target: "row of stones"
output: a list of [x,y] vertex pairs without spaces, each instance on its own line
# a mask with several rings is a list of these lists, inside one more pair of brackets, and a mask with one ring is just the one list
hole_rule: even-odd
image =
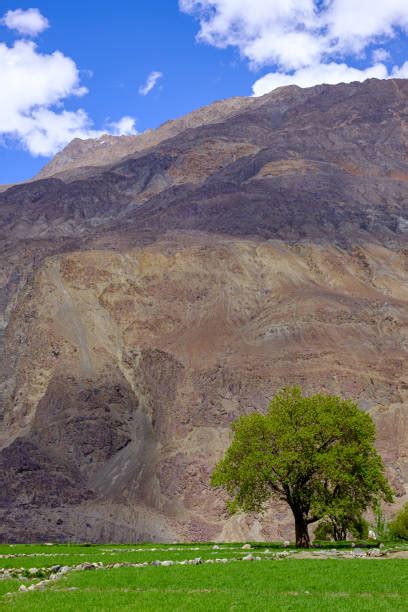
[[[167,567],[177,565],[194,565],[220,563],[224,564],[227,563],[241,561],[262,561],[261,557],[249,554],[241,558],[220,558],[204,560],[200,557],[193,559],[179,561],[167,560],[162,561],[156,560],[151,562],[135,563],[124,562],[109,564],[103,564],[102,562],[88,563],[84,563],[74,566],[56,566],[49,568],[50,572],[49,577],[29,586],[22,584],[19,587],[19,591],[23,592],[40,590],[44,590],[46,586],[57,580],[72,571],[97,570],[106,570],[126,567],[141,568],[155,566]],[[279,559],[288,556],[289,552],[285,552],[276,553],[273,558]],[[48,568],[30,568],[39,572],[45,572]],[[30,577],[35,577],[34,571]]]
[[[135,563],[124,562],[109,564],[103,564],[102,562],[90,563],[84,563],[74,566],[55,566],[51,568],[32,568],[29,570],[32,577],[38,576],[40,572],[50,572],[49,577],[37,583],[27,586],[24,584],[20,585],[19,591],[27,591],[44,590],[47,585],[60,578],[72,571],[97,570],[106,570],[127,567],[142,568],[152,566],[168,567],[178,565],[194,565],[219,563],[223,564],[240,561],[251,561],[258,562],[264,560],[282,559],[297,553],[295,552],[282,551],[270,556],[266,559],[259,556],[255,556],[250,553],[240,558],[220,558],[203,560],[201,557],[181,561],[165,560],[164,561],[156,560],[151,562]],[[371,549],[366,552],[360,549],[354,549],[356,550],[340,552],[336,550],[328,551],[313,551],[317,554],[331,554],[336,553],[336,555],[343,558],[370,557],[378,557],[388,555],[387,551],[378,549]]]
[[[173,546],[167,546],[166,548],[160,547],[149,547],[137,548],[133,547],[127,548],[104,548],[97,552],[102,555],[118,553],[149,552],[172,552],[195,551],[203,551],[207,547],[199,546],[185,546],[181,547]],[[14,553],[0,554],[0,559],[6,559],[22,557],[55,557],[72,556],[73,552],[55,553],[36,552],[38,553]],[[210,547],[214,550],[224,550],[226,551],[249,550],[253,547],[248,543],[241,546],[235,546],[231,545],[225,546],[215,544]],[[75,552],[75,556],[89,556],[89,552]],[[283,541],[282,548],[288,548],[292,544],[288,541]],[[384,549],[384,544],[379,544],[380,549]],[[258,552],[269,554],[268,550]],[[47,543],[46,546],[54,546],[50,543]],[[355,544],[351,544],[351,548],[355,548]],[[334,548],[331,552],[337,552]],[[325,551],[316,551],[319,553]]]
[[[190,547],[185,546],[181,547],[170,547],[162,548],[158,547],[150,548],[145,547],[143,548],[116,548],[102,549],[97,553],[102,555],[120,553],[147,552],[172,552],[195,551],[203,550],[203,547]],[[52,553],[39,552],[35,553],[14,553],[0,554],[0,559],[8,559],[22,557],[55,557],[72,556],[72,552],[57,553],[59,552]],[[214,545],[211,549],[218,550],[238,550],[240,547]],[[89,556],[89,552],[79,553],[81,552],[75,552],[75,556]],[[251,545],[244,545],[241,549],[251,548]]]

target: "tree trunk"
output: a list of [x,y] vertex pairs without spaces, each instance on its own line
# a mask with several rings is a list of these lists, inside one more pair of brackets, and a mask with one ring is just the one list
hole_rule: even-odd
[[346,530],[344,528],[334,525],[333,528],[333,536],[335,541],[342,541],[346,540],[347,534]]
[[308,531],[308,525],[307,521],[303,515],[295,515],[295,526],[296,546],[299,548],[310,548],[310,539]]

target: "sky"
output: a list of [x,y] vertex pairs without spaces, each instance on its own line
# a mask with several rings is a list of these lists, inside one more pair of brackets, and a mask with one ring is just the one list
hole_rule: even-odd
[[0,184],[12,183],[32,177],[55,154],[74,138],[97,138],[104,134],[136,134],[219,99],[235,96],[262,95],[282,85],[296,84],[305,87],[321,83],[349,82],[369,78],[408,78],[408,0],[115,0],[43,0],[15,1],[0,0]]

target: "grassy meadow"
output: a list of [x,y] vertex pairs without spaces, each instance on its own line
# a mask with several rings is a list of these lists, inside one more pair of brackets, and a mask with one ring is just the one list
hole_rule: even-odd
[[[283,549],[273,544],[252,545],[251,550],[243,550],[241,544],[219,544],[217,549],[211,544],[183,545],[138,544],[134,545],[0,545],[0,568],[7,568],[6,576],[0,580],[0,609],[32,611],[157,610],[204,610],[208,612],[220,610],[340,610],[408,610],[408,559],[394,558],[393,554],[380,558],[342,558],[333,551],[333,544],[322,546],[321,552],[311,551],[308,559],[289,548],[287,557],[281,555]],[[86,563],[100,563],[99,568],[73,570],[49,582],[40,590],[22,592],[18,589],[22,584],[28,587],[41,581],[42,568],[70,567]],[[147,564],[139,567],[111,566],[124,563]],[[196,565],[175,563],[200,558]],[[174,565],[162,566],[152,562],[173,561]],[[249,554],[258,560],[242,560]],[[44,576],[49,576],[49,569],[44,569]]]

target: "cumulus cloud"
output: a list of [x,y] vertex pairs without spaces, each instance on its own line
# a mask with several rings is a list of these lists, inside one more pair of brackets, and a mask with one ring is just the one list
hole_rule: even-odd
[[199,40],[221,48],[229,46],[237,46],[243,56],[254,65],[261,65],[273,63],[289,69],[295,69],[317,60],[322,54],[322,42],[316,34],[318,28],[313,0],[220,0],[180,0],[180,7],[182,11],[198,16],[200,23]]
[[44,30],[49,27],[49,22],[40,12],[37,8],[30,8],[32,9],[25,10],[19,9],[7,11],[0,22],[10,29],[17,31],[20,34],[24,36],[29,36],[33,37],[36,36]]
[[265,94],[278,87],[288,85],[297,85],[301,87],[310,87],[319,83],[332,84],[336,84],[341,82],[348,83],[355,81],[363,81],[369,78],[375,78],[382,79],[387,78],[388,74],[386,66],[382,64],[378,64],[364,70],[360,70],[349,66],[343,63],[330,63],[326,64],[319,64],[300,69],[292,74],[286,74],[280,72],[270,73],[259,79],[253,85],[253,95],[258,96]]
[[322,14],[322,18],[327,25],[329,39],[334,48],[344,53],[359,53],[370,43],[381,38],[393,37],[396,33],[397,27],[408,31],[408,3],[404,0],[390,0],[375,2],[367,0],[333,0]]
[[395,78],[408,78],[408,61],[406,61],[403,65],[399,67],[395,66],[393,69],[391,77]]
[[[349,66],[351,58],[362,60],[369,46],[381,44],[394,37],[402,30],[408,32],[408,0],[388,0],[384,2],[375,2],[368,0],[288,0],[178,0],[181,10],[198,18],[200,27],[197,37],[199,41],[221,48],[237,47],[242,57],[248,60],[252,69],[258,69],[265,66],[272,66],[274,71],[255,82],[253,89],[256,95],[283,84],[296,83],[303,86],[325,82],[330,83],[353,80],[360,80],[376,74],[385,79],[389,74],[382,62],[389,60],[386,50],[379,48],[372,55],[373,65],[361,70]],[[399,68],[393,70],[393,76],[399,75]]]
[[19,116],[19,123],[13,134],[7,133],[18,139],[32,155],[50,156],[61,149],[74,138],[95,138],[101,136],[103,132],[92,129],[92,123],[86,112],[81,109],[74,112],[64,110],[58,113],[45,107],[41,107],[33,110],[28,116]]
[[128,136],[137,134],[137,131],[135,127],[135,123],[136,123],[134,118],[129,116],[123,116],[119,121],[111,123],[108,126],[112,135],[118,136],[122,135],[126,135]]
[[[79,71],[74,61],[59,51],[48,54],[40,53],[36,44],[32,40],[18,40],[10,47],[0,42],[0,137],[4,143],[17,142],[34,155],[50,156],[58,151],[74,138],[96,138],[107,131],[94,129],[92,121],[84,109],[72,111],[63,108],[64,101],[70,97],[82,97],[87,93],[87,89],[81,85]],[[134,133],[134,120],[130,117],[125,117],[107,128],[112,134]]]
[[139,94],[145,96],[153,90],[157,83],[163,76],[164,75],[160,72],[158,71],[154,71],[149,74],[145,83],[139,87]]

